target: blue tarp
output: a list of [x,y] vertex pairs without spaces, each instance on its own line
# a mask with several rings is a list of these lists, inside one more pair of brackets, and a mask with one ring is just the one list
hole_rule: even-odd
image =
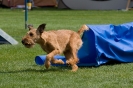
[[[114,25],[110,24],[104,25],[87,25],[89,29],[89,30],[84,32],[82,37],[83,43],[83,44],[79,51],[78,52],[79,61],[78,66],[98,66],[102,64],[105,64],[111,61],[115,62],[133,62],[133,22],[129,22],[131,23],[126,23],[119,25]],[[66,57],[63,57],[63,61],[65,58]],[[58,55],[57,58],[58,60]]]

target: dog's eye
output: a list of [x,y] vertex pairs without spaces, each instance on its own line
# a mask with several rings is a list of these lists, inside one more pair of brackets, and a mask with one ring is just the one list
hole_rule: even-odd
[[33,33],[29,33],[30,36],[33,36]]

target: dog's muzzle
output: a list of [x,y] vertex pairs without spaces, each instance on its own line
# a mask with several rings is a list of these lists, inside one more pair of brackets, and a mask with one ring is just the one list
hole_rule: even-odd
[[31,47],[35,44],[26,40],[23,40],[21,41],[24,46],[28,48],[29,48]]

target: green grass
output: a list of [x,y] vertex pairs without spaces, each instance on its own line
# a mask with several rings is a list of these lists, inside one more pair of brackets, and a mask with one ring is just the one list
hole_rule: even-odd
[[[124,64],[108,65],[104,65],[99,67],[79,67],[79,69],[76,73],[70,72],[70,67],[52,67],[48,70],[46,70],[44,66],[39,66],[35,64],[34,59],[36,55],[40,55],[45,54],[39,46],[37,44],[34,48],[30,49],[25,48],[21,43],[21,39],[26,32],[24,24],[24,12],[20,9],[4,9],[0,8],[0,28],[17,40],[20,43],[17,45],[0,45],[0,88],[133,88],[133,65],[132,63]],[[32,24],[36,27],[38,27],[38,25],[42,23],[46,23],[47,25],[46,30],[60,29],[64,28],[67,29],[71,29],[75,31],[77,31],[82,24],[119,24],[133,21],[133,11],[105,11],[83,10],[65,10],[53,8],[41,8],[37,9],[34,9],[27,14],[29,14],[28,19],[28,24]]]

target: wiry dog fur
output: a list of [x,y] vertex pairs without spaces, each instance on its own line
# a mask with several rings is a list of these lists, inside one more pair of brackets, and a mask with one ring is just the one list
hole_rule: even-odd
[[75,32],[71,30],[63,30],[65,29],[54,31],[44,31],[46,24],[41,24],[37,29],[33,28],[34,27],[30,25],[28,26],[29,30],[26,35],[22,38],[22,43],[25,47],[30,48],[36,44],[34,43],[38,43],[41,47],[47,54],[45,64],[46,69],[48,69],[50,67],[50,63],[59,64],[63,64],[65,63],[61,60],[58,60],[53,57],[58,54],[62,54],[63,53],[65,55],[66,59],[66,64],[70,65],[72,67],[72,71],[77,71],[78,69],[78,68],[77,64],[79,60],[77,56],[77,53],[79,49],[82,45],[82,41],[80,37],[80,34],[83,33],[84,30],[88,30],[88,27],[85,25],[82,26],[78,32]]

